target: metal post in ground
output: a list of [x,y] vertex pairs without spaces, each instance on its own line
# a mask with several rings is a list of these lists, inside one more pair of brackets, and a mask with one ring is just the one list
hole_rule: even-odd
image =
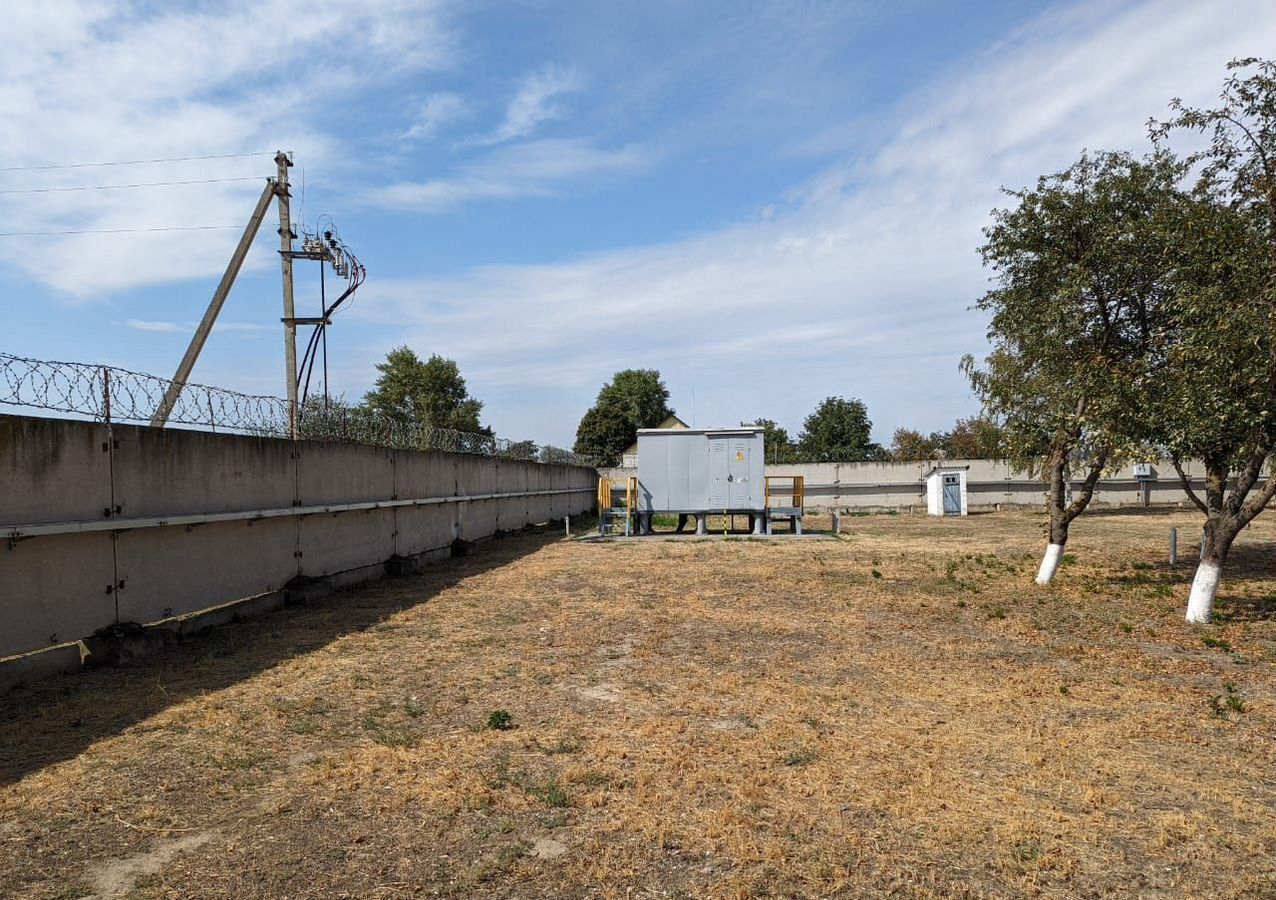
[[1177,529],[1173,527],[1169,531],[1169,559],[1170,565],[1177,565]]

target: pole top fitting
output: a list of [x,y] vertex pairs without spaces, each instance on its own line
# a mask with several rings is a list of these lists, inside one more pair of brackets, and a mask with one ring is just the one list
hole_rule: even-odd
[[294,164],[289,154],[284,151],[278,150],[273,160],[278,164],[281,164],[291,168]]

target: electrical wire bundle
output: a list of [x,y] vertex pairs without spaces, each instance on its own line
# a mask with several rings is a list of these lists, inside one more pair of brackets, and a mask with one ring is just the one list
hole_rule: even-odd
[[[302,250],[308,257],[320,261],[320,288],[322,315],[311,336],[298,368],[299,417],[304,411],[314,367],[321,353],[323,360],[323,381],[326,402],[328,385],[326,331],[331,315],[343,306],[366,280],[366,268],[342,240],[330,217],[322,216],[319,221],[327,219],[328,227],[321,232],[302,234]],[[327,265],[331,265],[335,275],[345,281],[345,288],[331,304],[327,304],[325,273]]]

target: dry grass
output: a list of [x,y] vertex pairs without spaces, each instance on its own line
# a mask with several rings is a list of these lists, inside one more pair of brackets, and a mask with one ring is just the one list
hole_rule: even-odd
[[1180,622],[1191,561],[1171,571],[1163,560],[1166,527],[1198,528],[1190,515],[1091,515],[1076,525],[1070,563],[1050,590],[1030,584],[1042,542],[1038,517],[1004,513],[959,521],[885,516],[845,520],[850,534],[838,542],[638,542],[588,545],[541,536],[515,536],[417,576],[345,593],[324,604],[221,629],[133,669],[95,672],[0,697],[0,896],[321,897],[1185,896],[1273,897],[1276,880],[1276,515],[1261,519],[1244,537],[1222,593],[1222,622],[1203,630]]

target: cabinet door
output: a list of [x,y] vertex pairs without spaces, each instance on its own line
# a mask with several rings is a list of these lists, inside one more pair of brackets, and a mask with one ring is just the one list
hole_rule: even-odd
[[728,439],[723,438],[710,438],[709,443],[709,495],[708,500],[710,510],[727,509],[730,499],[729,488],[730,484],[728,480],[730,476]]
[[750,443],[744,440],[734,439],[729,441],[728,454],[728,492],[729,509],[745,509],[750,508],[751,485],[750,480]]

